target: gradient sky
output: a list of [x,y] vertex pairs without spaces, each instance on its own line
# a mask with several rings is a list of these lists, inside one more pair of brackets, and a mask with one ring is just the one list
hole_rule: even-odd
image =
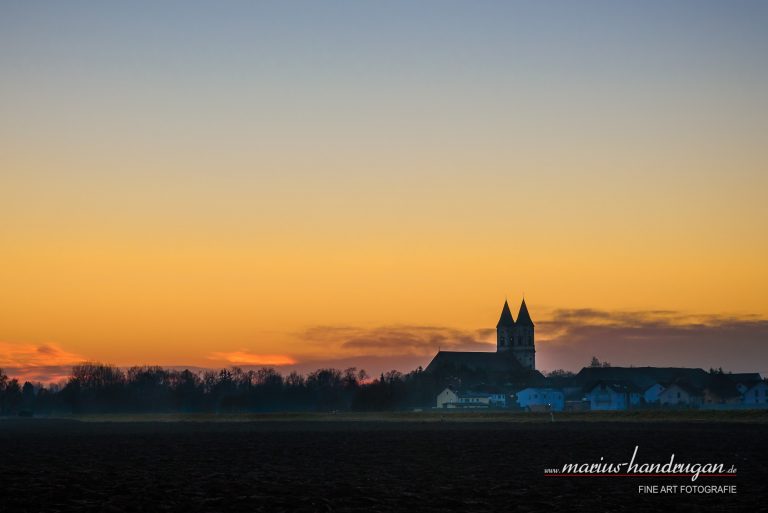
[[[61,367],[84,358],[117,363],[179,365],[367,363],[372,369],[424,365],[437,347],[485,348],[506,296],[516,305],[524,293],[538,330],[539,368],[580,368],[595,352],[617,364],[721,365],[734,370],[768,371],[768,56],[768,2],[491,2],[487,1],[383,2],[35,2],[2,0],[0,14],[0,368]],[[690,349],[665,352],[680,336],[667,330],[685,330]],[[696,345],[705,339],[714,352],[706,359]],[[604,331],[583,336],[584,322]]]

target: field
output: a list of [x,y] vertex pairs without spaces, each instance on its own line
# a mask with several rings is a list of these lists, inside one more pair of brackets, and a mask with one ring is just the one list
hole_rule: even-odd
[[105,414],[81,415],[56,418],[86,422],[288,422],[407,422],[411,423],[448,422],[467,422],[474,423],[497,422],[505,423],[596,422],[707,422],[730,423],[734,422],[759,423],[768,423],[768,410],[741,410],[725,411],[703,410],[668,410],[650,409],[648,410],[565,412],[551,414],[495,410],[438,410],[386,412],[252,413],[220,414],[205,413],[163,414]]
[[[516,415],[487,413],[447,415],[429,412],[425,414],[193,416],[97,416],[74,419],[0,419],[0,481],[3,494],[0,510],[25,512],[86,511],[401,511],[413,509],[421,513],[443,511],[630,511],[693,507],[717,511],[764,510],[768,469],[768,425],[764,413],[744,412],[720,418],[721,412],[643,415],[568,416]],[[639,445],[639,461],[666,463],[674,452],[676,461],[736,465],[737,477],[701,477],[693,484],[688,477],[545,477],[544,470],[572,462],[627,461]],[[737,485],[738,494],[638,494],[640,484]]]

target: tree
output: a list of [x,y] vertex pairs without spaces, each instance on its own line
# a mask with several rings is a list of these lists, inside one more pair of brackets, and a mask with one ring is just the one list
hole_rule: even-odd
[[264,367],[255,372],[255,384],[275,389],[276,388],[281,388],[283,384],[283,376],[273,368]]
[[17,379],[8,380],[5,384],[0,405],[0,414],[14,414],[18,412],[22,399],[22,391]]
[[285,379],[285,383],[288,387],[297,388],[303,387],[305,384],[305,380],[304,376],[300,374],[293,370]]
[[171,386],[172,380],[172,372],[157,366],[135,366],[127,370],[126,390],[128,395],[129,407],[134,410],[166,411],[170,408],[173,401]]
[[334,410],[348,407],[347,398],[343,393],[344,389],[344,385],[342,372],[338,369],[330,368],[325,368],[316,370],[308,375],[306,381],[306,385],[310,394],[312,395],[315,408],[319,410]]
[[389,383],[393,383],[402,381],[403,377],[402,373],[396,370],[392,370],[382,375],[385,382]]
[[214,408],[217,413],[221,411],[231,411],[239,408],[236,384],[232,370],[221,369],[215,379],[211,392],[211,399],[213,402]]
[[69,403],[74,411],[92,411],[99,412],[116,411],[124,407],[125,381],[125,375],[120,369],[112,365],[95,362],[85,362],[73,367],[71,377],[66,388],[65,400]]
[[344,387],[348,389],[352,389],[359,386],[358,372],[355,367],[351,367],[344,370],[343,375],[343,379]]
[[96,362],[86,362],[74,366],[72,370],[72,378],[79,382],[81,390],[99,391],[123,385],[125,380],[125,376],[121,370],[113,365]]
[[22,409],[27,412],[33,412],[35,408],[35,388],[33,384],[26,380],[21,390],[22,400]]
[[172,387],[175,399],[176,407],[184,411],[192,411],[202,406],[202,385],[200,377],[186,368],[183,372],[172,374]]

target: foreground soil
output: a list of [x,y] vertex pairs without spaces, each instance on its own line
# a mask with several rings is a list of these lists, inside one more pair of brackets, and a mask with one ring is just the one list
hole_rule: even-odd
[[[419,511],[650,511],[691,509],[709,511],[763,511],[768,510],[766,480],[768,476],[768,427],[765,423],[673,422],[567,422],[560,423],[454,422],[280,421],[258,422],[82,422],[70,420],[0,419],[0,511],[27,512],[85,511],[174,511],[197,512],[234,511]],[[676,462],[719,463],[738,468],[736,477],[700,477],[695,483],[684,477],[546,477],[543,470],[574,462],[625,462],[629,460],[635,447],[639,446],[638,461],[666,463],[674,452]],[[679,485],[737,485],[737,494],[688,493],[638,494],[638,485]]]

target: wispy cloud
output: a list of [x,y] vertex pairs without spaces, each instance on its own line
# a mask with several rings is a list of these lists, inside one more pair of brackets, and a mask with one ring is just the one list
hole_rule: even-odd
[[214,352],[208,355],[208,359],[219,362],[225,362],[230,364],[239,365],[268,366],[283,366],[292,365],[297,363],[295,359],[287,355],[273,354],[260,354],[252,353],[246,350],[236,350],[238,351],[220,352]]
[[495,347],[488,340],[493,338],[493,330],[484,329],[471,331],[439,326],[399,325],[389,325],[371,328],[348,326],[316,326],[308,329],[300,335],[302,339],[333,349],[337,354],[378,356],[399,355],[430,355],[439,349],[447,350],[486,351]]
[[17,343],[0,341],[0,367],[7,374],[22,381],[42,382],[46,383],[59,381],[68,377],[73,365],[84,360],[81,355],[63,350],[58,345],[50,343],[44,344]]

